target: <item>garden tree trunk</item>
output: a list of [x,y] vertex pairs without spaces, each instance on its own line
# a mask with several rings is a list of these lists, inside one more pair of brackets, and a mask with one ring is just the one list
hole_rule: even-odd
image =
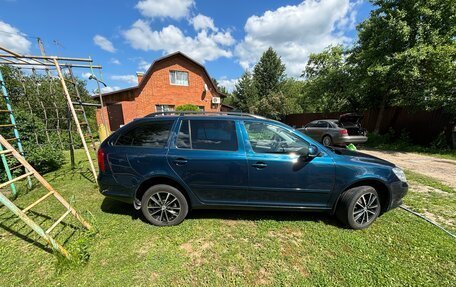
[[380,105],[379,112],[377,118],[376,124],[375,125],[374,132],[375,134],[379,134],[380,128],[383,118],[386,102],[387,97],[386,94],[382,97],[382,100]]

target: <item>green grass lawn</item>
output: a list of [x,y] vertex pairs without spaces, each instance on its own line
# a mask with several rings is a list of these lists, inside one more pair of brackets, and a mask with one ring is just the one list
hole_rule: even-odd
[[[178,227],[158,228],[143,222],[142,217],[128,205],[109,200],[100,195],[94,183],[77,173],[71,172],[68,165],[60,170],[46,175],[51,184],[68,199],[74,197],[76,208],[99,229],[95,235],[88,235],[74,227],[79,225],[73,220],[65,220],[66,224],[53,232],[58,233],[57,239],[81,257],[79,264],[70,264],[50,253],[48,248],[21,222],[9,218],[11,214],[5,207],[0,208],[0,286],[256,286],[454,286],[456,279],[456,241],[440,230],[420,219],[400,209],[393,210],[380,217],[374,225],[364,231],[354,231],[342,228],[334,218],[325,214],[282,212],[195,211]],[[431,209],[445,220],[456,214],[455,193],[446,191],[418,192],[413,191],[413,184],[424,184],[412,177],[412,190],[406,198],[406,205],[423,210]],[[48,227],[52,221],[48,215],[55,219],[65,211],[57,206],[45,203],[38,207],[31,216]],[[44,193],[43,189],[35,189],[27,194],[23,194],[14,202],[22,208]],[[445,197],[437,199],[441,192],[446,192]]]

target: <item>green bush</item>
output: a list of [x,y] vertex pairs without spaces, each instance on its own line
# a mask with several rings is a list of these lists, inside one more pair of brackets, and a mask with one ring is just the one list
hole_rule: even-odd
[[45,144],[40,146],[32,145],[27,145],[24,147],[27,161],[38,171],[41,173],[45,173],[56,170],[62,166],[65,162],[64,157],[62,150],[55,147],[54,145]]
[[178,106],[176,107],[176,111],[200,111],[200,108],[198,106],[191,104],[183,104],[185,105]]
[[[26,159],[38,172],[45,173],[56,170],[64,164],[64,157],[57,134],[54,131],[49,133],[51,144],[47,143],[47,138],[44,129],[44,123],[40,118],[23,110],[19,109],[15,111],[15,116],[19,131]],[[3,164],[4,163],[0,163],[0,181],[3,182],[7,180]],[[16,160],[11,157],[7,157],[9,166],[12,167],[18,164]],[[7,138],[11,138],[15,136],[11,130],[1,135]],[[24,172],[18,169],[13,172],[14,177]],[[14,147],[17,148],[16,142],[12,142]],[[37,138],[39,144],[37,144]]]

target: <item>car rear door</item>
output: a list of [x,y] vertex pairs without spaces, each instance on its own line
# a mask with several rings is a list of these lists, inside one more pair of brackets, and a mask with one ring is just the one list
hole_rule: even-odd
[[113,144],[115,152],[108,153],[107,158],[113,176],[119,185],[116,187],[120,194],[129,193],[133,193],[141,182],[150,175],[150,172],[166,174],[166,170],[167,165],[166,158],[168,139],[175,121],[172,119],[153,119],[140,122],[121,132]]
[[307,124],[305,127],[303,132],[307,135],[316,140],[318,140],[317,135],[318,130],[317,129],[316,124],[317,126],[317,121],[313,121],[313,122]]
[[300,159],[296,151],[308,147],[309,143],[298,134],[278,124],[259,121],[250,120],[244,121],[242,132],[245,140],[249,174],[249,180],[248,203],[275,206],[294,206],[316,208],[326,208],[335,180],[335,166],[332,158],[323,152],[320,156],[310,159]]
[[168,163],[199,199],[202,203],[213,204],[233,204],[240,203],[246,200],[246,192],[248,187],[247,162],[243,145],[239,133],[239,125],[236,121],[229,119],[209,119],[205,118],[193,119],[186,118],[180,121],[178,131],[168,153]]

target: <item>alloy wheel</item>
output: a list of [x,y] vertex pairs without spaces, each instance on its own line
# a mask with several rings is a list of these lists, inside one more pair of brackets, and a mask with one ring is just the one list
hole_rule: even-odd
[[331,144],[331,138],[330,138],[327,136],[323,138],[323,145],[326,146],[330,146]]
[[170,222],[174,220],[179,216],[181,209],[180,203],[178,199],[173,194],[166,192],[156,192],[150,196],[147,206],[148,211],[152,218],[159,221],[164,222]]
[[371,193],[364,194],[356,201],[353,212],[353,217],[355,222],[362,225],[369,223],[375,219],[378,213],[380,207],[378,198],[375,194]]

